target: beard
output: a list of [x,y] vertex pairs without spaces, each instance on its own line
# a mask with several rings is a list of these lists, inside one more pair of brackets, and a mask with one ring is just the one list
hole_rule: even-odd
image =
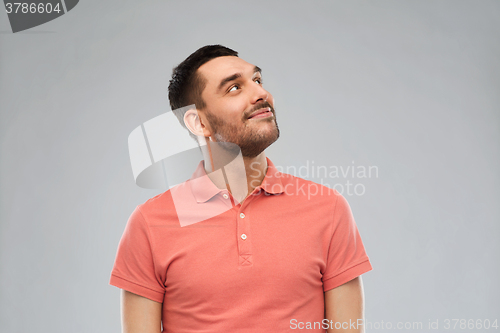
[[[279,138],[279,131],[274,108],[266,101],[257,105],[242,118],[243,125],[239,126],[228,123],[221,118],[216,116],[210,112],[206,111],[206,116],[214,133],[214,137],[219,145],[230,152],[238,154],[235,150],[240,149],[243,157],[252,158],[256,157]],[[263,118],[256,120],[248,119],[248,115],[255,111],[265,107],[269,107],[274,117]],[[267,128],[272,127],[271,130]]]

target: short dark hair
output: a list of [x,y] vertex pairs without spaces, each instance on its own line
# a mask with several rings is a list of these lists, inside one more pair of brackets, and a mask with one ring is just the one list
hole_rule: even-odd
[[[201,96],[206,84],[206,79],[197,72],[198,68],[209,61],[215,58],[225,56],[234,56],[238,57],[238,52],[221,45],[208,45],[198,49],[172,70],[172,78],[169,83],[168,90],[168,94],[170,105],[174,113],[183,127],[186,127],[183,120],[186,109],[178,110],[179,109],[194,104],[197,109],[204,109],[206,105]],[[192,137],[197,138],[190,132],[189,132]]]

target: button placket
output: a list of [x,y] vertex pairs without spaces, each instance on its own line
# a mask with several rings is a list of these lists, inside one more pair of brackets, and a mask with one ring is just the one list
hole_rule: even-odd
[[249,233],[250,229],[250,220],[249,216],[247,212],[240,211],[236,218],[237,218],[237,239],[239,255],[239,266],[251,266],[252,264],[251,238]]
[[234,199],[231,195],[231,194],[225,191],[223,192],[222,193],[222,199],[225,204],[229,207],[234,208],[236,204]]

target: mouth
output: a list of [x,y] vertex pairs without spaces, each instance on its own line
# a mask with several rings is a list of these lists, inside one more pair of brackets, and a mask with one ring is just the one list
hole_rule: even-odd
[[270,108],[269,107],[265,107],[265,108],[260,109],[252,113],[248,118],[249,119],[267,118],[268,117],[273,116],[273,113],[272,113]]

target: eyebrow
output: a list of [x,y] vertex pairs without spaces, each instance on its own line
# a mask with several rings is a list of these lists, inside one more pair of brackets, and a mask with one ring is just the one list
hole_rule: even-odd
[[[220,91],[226,84],[239,78],[241,78],[241,73],[236,73],[225,78],[221,81],[217,89],[217,91]],[[259,73],[263,72],[262,71],[260,67],[256,66],[254,66],[254,71],[253,69],[254,74],[258,72]]]

